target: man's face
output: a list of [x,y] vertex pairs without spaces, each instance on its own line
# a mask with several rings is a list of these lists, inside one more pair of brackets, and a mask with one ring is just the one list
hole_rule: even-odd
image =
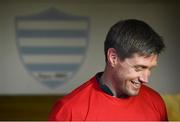
[[119,57],[116,65],[114,68],[113,79],[113,83],[115,87],[116,93],[120,96],[118,97],[125,96],[134,96],[138,94],[141,87],[142,83],[147,83],[151,72],[151,69],[157,65],[157,60],[158,56],[157,55],[145,56],[141,56],[137,54],[133,55],[133,57],[129,58],[124,59],[126,60],[120,60]]

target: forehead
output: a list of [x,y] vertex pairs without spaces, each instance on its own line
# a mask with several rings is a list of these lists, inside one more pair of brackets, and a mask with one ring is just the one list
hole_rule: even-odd
[[151,67],[152,66],[156,66],[157,65],[158,55],[153,54],[149,56],[143,56],[138,54],[134,54],[131,58],[127,58],[123,61],[130,63],[131,64],[138,65],[142,65]]

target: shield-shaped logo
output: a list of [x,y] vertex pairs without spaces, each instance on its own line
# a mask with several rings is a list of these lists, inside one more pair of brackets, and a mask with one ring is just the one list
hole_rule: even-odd
[[38,14],[33,15],[17,16],[15,21],[16,29],[17,46],[19,51],[19,54],[23,63],[23,64],[30,74],[39,81],[45,84],[50,87],[57,86],[67,81],[74,76],[80,67],[83,62],[85,58],[88,45],[89,25],[89,17],[70,15],[59,11],[54,8],[51,8],[47,10]]

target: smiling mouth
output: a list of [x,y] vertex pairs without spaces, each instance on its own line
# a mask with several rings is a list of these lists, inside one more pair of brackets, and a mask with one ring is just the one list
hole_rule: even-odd
[[141,82],[137,80],[132,80],[131,82],[136,89],[139,89],[141,86]]

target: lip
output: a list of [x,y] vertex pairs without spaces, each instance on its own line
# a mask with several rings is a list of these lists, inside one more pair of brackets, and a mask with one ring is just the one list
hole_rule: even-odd
[[139,89],[141,86],[141,82],[137,81],[135,81],[131,80],[131,82],[134,88]]

